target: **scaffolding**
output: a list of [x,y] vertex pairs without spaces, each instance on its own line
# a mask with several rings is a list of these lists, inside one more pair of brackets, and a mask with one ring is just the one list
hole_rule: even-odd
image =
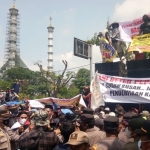
[[5,43],[4,58],[4,62],[3,66],[5,66],[4,70],[10,69],[14,67],[20,67],[20,37],[19,39],[20,35],[20,23],[19,19],[20,20],[18,8],[17,10],[13,4],[13,8],[10,8],[7,17],[6,35]]

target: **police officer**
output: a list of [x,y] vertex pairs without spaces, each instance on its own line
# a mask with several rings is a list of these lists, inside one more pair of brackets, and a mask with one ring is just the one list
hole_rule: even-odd
[[119,140],[118,138],[118,134],[119,120],[117,117],[112,116],[108,116],[108,117],[104,119],[104,129],[106,133],[106,137],[102,142],[98,144],[93,146],[93,149],[98,150],[121,150],[125,143],[124,142]]

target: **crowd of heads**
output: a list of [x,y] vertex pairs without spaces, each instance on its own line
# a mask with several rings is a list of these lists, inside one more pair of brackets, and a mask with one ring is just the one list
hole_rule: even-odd
[[[98,135],[98,130],[106,133],[105,137],[113,136],[117,137],[127,143],[130,141],[134,142],[134,141],[138,140],[139,149],[146,150],[150,147],[150,122],[149,118],[150,116],[149,112],[145,110],[140,113],[136,108],[132,108],[127,113],[120,104],[116,105],[114,113],[110,108],[102,106],[99,107],[94,110],[90,108],[82,108],[75,106],[65,108],[72,110],[72,113],[63,114],[59,106],[56,111],[52,105],[45,105],[45,109],[30,108],[29,103],[25,104],[27,105],[21,107],[17,107],[18,112],[17,115],[13,115],[13,109],[6,112],[4,112],[0,108],[0,121],[1,119],[0,125],[3,130],[4,126],[8,127],[15,132],[16,130],[20,136],[25,132],[29,132],[30,133],[35,130],[40,130],[41,127],[44,132],[55,132],[58,138],[58,142],[55,146],[59,145],[58,143],[62,143],[69,146],[70,150],[88,150],[95,145],[91,145],[89,137],[87,131],[95,128]],[[123,131],[126,135],[126,139],[121,139],[120,135]]]

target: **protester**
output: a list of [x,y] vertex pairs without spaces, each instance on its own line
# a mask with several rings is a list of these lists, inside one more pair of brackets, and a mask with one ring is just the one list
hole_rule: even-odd
[[125,144],[122,150],[132,150],[130,149],[135,150],[139,150],[138,143],[140,139],[140,135],[136,133],[135,132],[136,129],[140,129],[142,127],[144,120],[143,118],[139,118],[135,119],[136,118],[130,120],[132,121],[129,122],[129,126],[128,129],[129,127],[130,137],[132,137],[134,140],[135,141]]
[[146,120],[150,118],[150,115],[148,111],[144,110],[144,112],[143,110],[141,114],[142,118],[144,118]]
[[90,150],[89,140],[88,136],[85,132],[81,131],[76,131],[72,133],[69,138],[68,142],[65,144],[68,144],[70,146],[70,150]]
[[75,130],[75,125],[71,122],[63,122],[60,127],[60,132],[63,137],[63,138],[62,142],[58,142],[60,143],[55,147],[55,150],[70,150],[69,145],[64,143],[68,142],[69,138],[69,137]]
[[20,150],[29,149],[29,148],[41,150],[45,149],[46,150],[51,150],[56,146],[58,142],[58,138],[55,132],[47,132],[48,128],[49,120],[48,113],[46,111],[42,110],[38,110],[35,114],[33,120],[33,121],[35,125],[35,129],[30,132],[27,132],[20,136],[19,141],[19,146]]
[[[6,104],[0,106],[0,113],[8,113],[8,116],[3,117],[0,126],[1,126],[0,131],[4,137],[4,138],[8,138],[6,144],[5,142],[5,147],[10,148],[13,150],[26,150],[24,149],[33,150],[37,149],[42,150],[52,150],[50,149],[59,150],[87,150],[91,149],[96,150],[113,150],[111,149],[120,150],[138,150],[143,148],[142,145],[148,147],[148,144],[141,144],[140,138],[142,133],[136,130],[142,128],[144,121],[149,119],[149,113],[146,109],[140,114],[136,108],[128,108],[129,112],[125,112],[125,111],[121,105],[117,105],[115,109],[116,113],[110,111],[110,108],[102,106],[99,107],[94,110],[90,108],[81,108],[76,104],[72,107],[72,111],[70,110],[71,106],[65,107],[59,107],[51,100],[52,105],[50,104],[45,105],[45,108],[31,108],[29,101],[23,101],[26,103],[22,104],[13,102],[15,105],[7,107]],[[85,138],[87,141],[81,140]],[[113,110],[112,106],[111,110]],[[10,111],[9,113],[8,108]]]
[[47,111],[50,122],[54,113],[53,110],[53,106],[51,105],[45,105],[45,109],[43,110]]
[[[13,124],[12,125],[10,124],[5,124],[4,131],[5,129],[5,131],[9,136],[11,144],[11,150],[18,150],[18,143],[21,133],[22,135],[25,131],[25,125],[24,127],[26,120],[27,122],[28,117],[26,112],[22,111],[23,112],[19,112],[17,122],[16,122]],[[18,126],[14,125],[17,123],[20,125]],[[8,126],[11,125],[11,127],[11,128]]]
[[83,95],[82,95],[85,103],[88,108],[90,108],[91,101],[91,97],[90,88],[91,87],[85,86],[83,90]]

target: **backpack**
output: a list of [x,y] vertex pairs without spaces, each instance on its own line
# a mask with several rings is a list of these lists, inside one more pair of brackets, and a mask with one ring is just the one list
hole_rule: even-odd
[[28,146],[30,147],[25,150],[38,150],[38,147],[40,139],[44,136],[44,133],[42,132],[40,132],[37,139],[35,141],[31,146]]

